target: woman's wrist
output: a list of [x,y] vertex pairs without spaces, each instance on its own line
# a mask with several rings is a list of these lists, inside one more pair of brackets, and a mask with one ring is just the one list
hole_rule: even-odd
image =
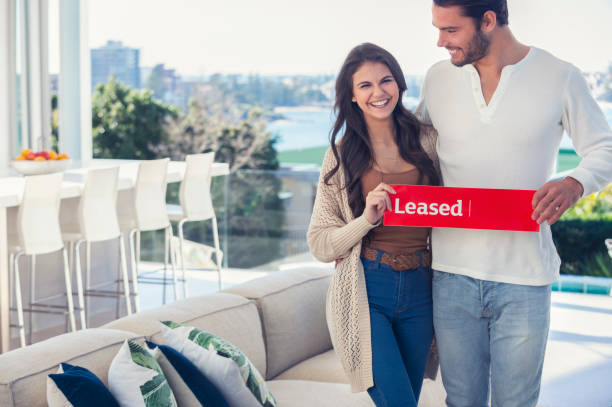
[[378,223],[380,219],[373,219],[373,217],[371,213],[367,213],[364,211],[363,215],[366,220],[372,225],[374,225]]
[[374,219],[370,218],[373,217],[372,214],[367,213],[364,211],[363,215],[362,215],[367,222],[371,225],[373,226],[377,226],[380,223],[381,219],[382,218]]

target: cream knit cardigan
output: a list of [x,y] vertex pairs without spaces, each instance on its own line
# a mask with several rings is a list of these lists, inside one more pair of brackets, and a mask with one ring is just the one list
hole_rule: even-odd
[[[325,184],[324,177],[335,165],[336,161],[330,147],[324,158],[320,174],[317,193],[307,237],[311,252],[320,261],[329,262],[339,259],[343,259],[337,266],[329,287],[326,300],[326,318],[333,346],[349,379],[352,392],[362,392],[373,386],[372,357],[369,309],[363,268],[360,258],[362,239],[375,225],[370,224],[363,215],[354,218],[348,202],[348,193],[342,186],[344,182],[344,174],[341,166],[330,180],[329,185]],[[421,135],[421,144],[439,172],[436,150],[437,133],[432,128],[425,128]],[[426,377],[435,379],[438,368],[438,360],[434,342],[427,363]]]

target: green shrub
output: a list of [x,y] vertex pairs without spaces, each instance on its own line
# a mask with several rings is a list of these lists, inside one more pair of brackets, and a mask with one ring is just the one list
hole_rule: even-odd
[[605,238],[612,238],[612,216],[602,216],[598,219],[576,219],[560,220],[551,227],[555,244],[562,260],[561,270],[561,274],[598,275],[589,271],[592,258],[597,255],[608,255],[604,242]]
[[612,271],[612,263],[604,243],[605,239],[612,238],[612,184],[599,193],[591,195],[581,199],[562,216],[560,220],[551,227],[554,241],[562,261],[561,274],[569,274],[603,276],[609,276]]
[[584,268],[591,276],[608,277],[608,278],[612,277],[612,259],[608,253],[603,254],[598,252],[594,255],[586,260],[584,264]]

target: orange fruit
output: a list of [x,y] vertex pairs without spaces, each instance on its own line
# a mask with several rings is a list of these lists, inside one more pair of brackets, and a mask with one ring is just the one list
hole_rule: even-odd
[[46,159],[45,158],[41,156],[38,156],[34,158],[34,161],[46,161]]
[[68,159],[69,157],[66,153],[62,153],[57,156],[58,161],[59,160]]
[[14,158],[16,159],[14,160],[18,161],[25,160],[25,157],[21,155]]
[[31,151],[30,149],[25,149],[21,151],[21,158],[22,156],[25,160],[25,158]]
[[55,151],[51,150],[48,150],[49,156],[49,160],[57,160],[58,156],[58,155]]

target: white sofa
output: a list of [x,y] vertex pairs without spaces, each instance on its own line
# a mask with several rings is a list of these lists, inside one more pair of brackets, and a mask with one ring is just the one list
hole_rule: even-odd
[[[0,355],[0,406],[37,407],[46,405],[46,376],[56,371],[60,361],[87,367],[107,384],[108,367],[123,341],[129,338],[163,343],[158,320],[171,320],[198,327],[223,337],[242,349],[265,378],[280,407],[324,406],[337,407],[369,407],[374,406],[367,393],[352,393],[338,359],[333,350],[325,319],[325,298],[331,275],[328,271],[293,271],[274,272],[265,277],[235,286],[218,293],[190,298],[116,320],[101,327],[60,335],[36,344]],[[444,407],[445,394],[439,375],[437,381],[425,380],[419,405],[423,407]]]

